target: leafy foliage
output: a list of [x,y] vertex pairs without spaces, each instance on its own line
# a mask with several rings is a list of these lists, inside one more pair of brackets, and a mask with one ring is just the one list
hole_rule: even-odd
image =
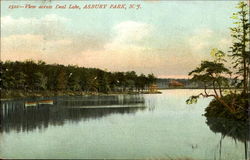
[[239,87],[243,86],[243,93],[247,93],[249,88],[249,75],[250,55],[250,51],[249,46],[250,48],[249,37],[250,32],[249,13],[249,6],[244,2],[239,2],[237,6],[235,7],[239,9],[239,11],[235,13],[234,12],[231,18],[236,22],[234,22],[235,26],[231,28],[230,27],[231,33],[231,35],[233,39],[233,43],[231,47],[230,48],[231,56],[234,61],[233,62],[233,66],[237,71],[235,74],[235,84]]
[[186,101],[187,104],[192,104],[197,103],[199,96],[200,95],[196,96],[193,96],[189,97]]
[[[237,13],[233,13],[232,19],[237,21],[233,23],[237,26],[231,28],[231,35],[234,40],[231,49],[231,56],[234,66],[232,67],[238,71],[234,73],[224,66],[224,62],[228,62],[223,58],[227,55],[219,49],[212,49],[210,53],[213,58],[214,56],[214,61],[202,61],[200,65],[195,69],[188,74],[193,77],[191,80],[198,82],[202,82],[204,85],[204,93],[200,93],[199,95],[192,96],[185,102],[189,104],[196,103],[199,96],[206,97],[214,97],[214,100],[210,104],[210,105],[207,109],[207,113],[212,113],[212,115],[218,116],[225,113],[231,117],[235,117],[239,119],[245,119],[248,112],[248,108],[249,88],[249,63],[250,65],[249,56],[249,19],[249,8],[245,2],[239,2],[236,8],[240,9]],[[206,89],[209,85],[213,87],[213,93],[208,94]],[[239,88],[243,89],[241,94],[237,94],[237,89]],[[223,89],[225,87],[227,91]]]
[[192,76],[191,80],[197,82],[203,82],[204,86],[204,88],[211,85],[214,87],[220,87],[218,88],[224,87],[228,85],[228,78],[224,76],[229,75],[232,73],[223,65],[225,64],[214,61],[204,61],[200,64],[201,65],[189,73],[189,76]]
[[113,91],[138,91],[147,89],[151,84],[155,83],[156,79],[154,75],[150,74],[147,76],[142,73],[139,77],[134,71],[128,72],[109,72],[94,68],[87,68],[75,66],[67,66],[56,64],[46,64],[45,62],[41,61],[36,62],[31,60],[28,60],[24,62],[10,62],[12,61],[1,62],[1,89],[8,90],[13,90],[17,89],[20,90],[37,91],[41,90],[62,91],[77,91],[94,92],[98,92],[107,93]]

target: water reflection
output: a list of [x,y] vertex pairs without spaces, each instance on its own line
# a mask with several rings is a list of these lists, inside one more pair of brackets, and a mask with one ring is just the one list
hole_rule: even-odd
[[221,159],[222,155],[222,142],[225,136],[226,137],[230,137],[234,139],[236,143],[238,141],[244,143],[244,149],[245,159],[247,160],[248,156],[248,145],[250,138],[250,130],[249,132],[250,127],[249,123],[248,123],[244,121],[238,121],[222,118],[207,117],[207,121],[206,122],[210,129],[212,131],[215,133],[219,133],[221,134],[221,138],[220,140],[218,150],[219,148],[218,154],[219,152],[219,159]]
[[8,132],[14,130],[18,132],[30,131],[36,129],[42,129],[46,128],[50,125],[63,125],[67,121],[77,122],[81,120],[97,119],[113,114],[133,114],[138,111],[146,110],[145,99],[140,95],[115,95],[113,96],[95,96],[73,97],[55,97],[48,100],[39,98],[37,99],[29,99],[17,101],[9,101],[1,102],[0,123],[0,132]]

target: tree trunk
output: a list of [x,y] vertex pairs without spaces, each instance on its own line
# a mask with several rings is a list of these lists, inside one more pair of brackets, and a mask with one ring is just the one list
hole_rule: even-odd
[[242,9],[242,15],[243,13],[242,17],[243,15],[242,20],[242,28],[243,32],[242,39],[243,44],[242,49],[243,65],[243,94],[246,94],[247,90],[247,82],[248,84],[247,79],[248,79],[247,76],[247,71],[246,58],[247,58],[245,54],[246,54],[246,36],[247,34],[245,28],[246,24],[245,23],[245,19],[246,19],[243,8]]

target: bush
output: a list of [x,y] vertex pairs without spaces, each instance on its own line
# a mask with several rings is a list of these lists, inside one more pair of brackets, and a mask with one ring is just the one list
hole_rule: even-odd
[[210,102],[209,106],[205,109],[205,114],[203,114],[207,117],[219,117],[229,119],[237,120],[241,120],[245,121],[249,120],[248,109],[249,111],[249,96],[250,94],[231,94],[223,97],[222,96],[222,100],[229,104],[231,103],[233,98],[236,98],[235,101],[234,107],[236,111],[235,113],[232,113],[226,108],[217,100],[215,99]]

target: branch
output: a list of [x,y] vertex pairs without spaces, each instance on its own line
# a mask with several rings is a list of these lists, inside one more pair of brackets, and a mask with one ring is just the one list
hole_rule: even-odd
[[213,82],[213,89],[216,96],[217,97],[219,98],[219,96],[216,90],[215,85],[215,79]]
[[204,83],[204,91],[206,95],[208,95],[206,90],[207,88],[206,83]]
[[216,98],[216,96],[212,94],[206,94],[208,93],[205,94],[201,93],[197,95],[197,97],[201,96],[206,98],[207,97],[212,97]]
[[205,83],[204,86],[204,90],[205,96],[209,97],[214,96],[216,95],[211,95],[210,93],[210,96],[207,92],[207,87]]
[[221,86],[218,80],[216,80],[217,84],[218,84],[220,96],[223,97]]
[[[207,93],[205,90],[205,94],[203,93],[201,93],[195,96],[191,96],[186,102],[189,104],[193,103],[193,101],[194,99],[196,104],[198,98],[201,96],[206,98],[209,97],[213,97],[218,101],[224,106],[232,113],[235,113],[236,111],[234,107],[233,106],[232,104],[231,106],[226,103],[226,102],[216,95],[212,94],[207,94]],[[206,90],[206,88],[204,89]]]

